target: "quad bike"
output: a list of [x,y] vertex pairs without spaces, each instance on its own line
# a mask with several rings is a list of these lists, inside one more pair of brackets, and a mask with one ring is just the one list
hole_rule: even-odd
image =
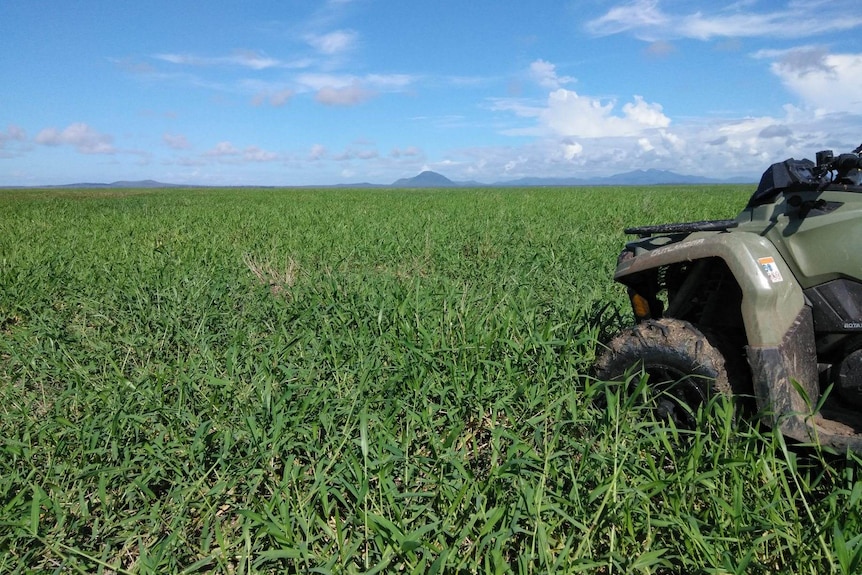
[[626,286],[637,324],[610,341],[596,364],[598,378],[606,381],[619,380],[637,368],[646,373],[659,411],[681,424],[692,423],[692,412],[714,392],[749,398],[765,418],[788,438],[844,450],[862,451],[862,185],[862,145],[851,153],[835,155],[830,151],[818,152],[815,161],[789,159],[768,168],[744,210],[735,219],[637,227],[624,230],[639,239],[627,243],[619,258],[614,279]]

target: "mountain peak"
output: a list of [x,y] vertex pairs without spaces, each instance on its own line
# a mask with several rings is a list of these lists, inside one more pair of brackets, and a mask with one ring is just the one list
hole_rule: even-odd
[[396,181],[391,185],[395,187],[446,187],[456,185],[453,181],[439,173],[427,170],[411,178],[403,178]]

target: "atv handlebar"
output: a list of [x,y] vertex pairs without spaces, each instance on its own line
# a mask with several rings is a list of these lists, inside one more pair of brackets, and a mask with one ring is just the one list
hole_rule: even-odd
[[852,170],[862,168],[862,157],[852,153],[848,153],[844,154],[841,154],[833,160],[832,165],[840,174],[845,174]]
[[835,179],[839,181],[847,177],[851,171],[862,169],[862,158],[859,154],[862,149],[862,145],[851,153],[845,153],[835,157],[831,150],[827,150],[821,151],[816,154],[816,166],[819,173],[822,174],[826,172],[837,172]]

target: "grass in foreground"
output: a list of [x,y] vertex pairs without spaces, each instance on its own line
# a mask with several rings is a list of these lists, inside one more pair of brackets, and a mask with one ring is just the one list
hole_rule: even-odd
[[395,572],[703,572],[708,573],[859,572],[861,557],[859,459],[789,451],[779,436],[734,421],[720,401],[702,413],[702,432],[685,434],[656,423],[630,397],[588,377],[598,340],[620,327],[623,297],[610,280],[624,225],[733,216],[746,192],[686,189],[419,191],[178,190],[114,195],[92,192],[4,192],[0,197],[0,508],[0,572]]

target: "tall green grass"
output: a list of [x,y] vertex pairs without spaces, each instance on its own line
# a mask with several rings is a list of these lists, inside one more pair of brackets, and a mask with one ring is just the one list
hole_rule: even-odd
[[2,191],[0,199],[0,572],[159,573],[169,572],[650,573],[858,573],[862,568],[859,457],[795,450],[764,427],[735,420],[728,406],[717,400],[700,413],[700,431],[686,433],[654,420],[633,395],[588,377],[600,341],[628,322],[623,292],[610,281],[626,225],[732,217],[747,198],[743,188],[601,188],[498,190],[328,190]]

